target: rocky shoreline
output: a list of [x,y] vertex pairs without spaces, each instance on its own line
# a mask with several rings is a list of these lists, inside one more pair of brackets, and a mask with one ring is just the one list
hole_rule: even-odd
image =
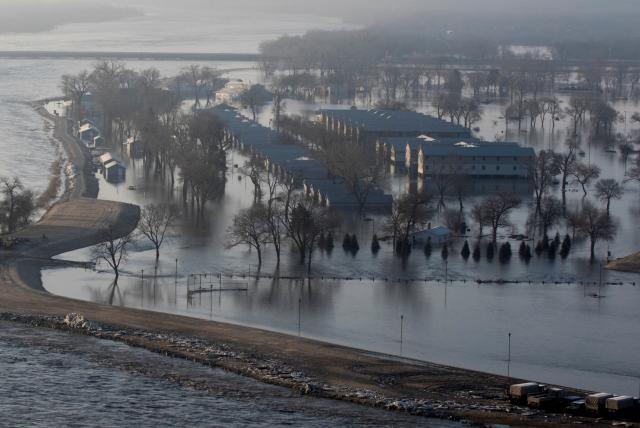
[[[505,397],[493,397],[493,403],[464,403],[453,398],[445,400],[392,397],[371,390],[332,385],[308,374],[304,371],[278,359],[237,350],[227,343],[216,343],[196,337],[184,336],[169,332],[127,328],[95,322],[74,313],[68,314],[64,317],[29,315],[0,311],[0,321],[8,321],[36,327],[54,329],[123,343],[133,347],[139,347],[168,357],[185,359],[200,364],[221,369],[266,383],[291,389],[303,395],[344,401],[392,411],[397,411],[420,417],[443,419],[478,426],[486,426],[485,421],[499,421],[515,425],[532,426],[562,426],[568,424],[592,424],[596,421],[549,414],[510,404]],[[192,388],[207,391],[206,385],[183,378],[167,378],[172,382]],[[467,399],[472,399],[477,392],[469,391]]]

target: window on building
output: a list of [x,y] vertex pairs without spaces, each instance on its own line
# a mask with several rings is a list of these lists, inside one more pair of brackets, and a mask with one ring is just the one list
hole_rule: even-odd
[[483,156],[482,159],[484,162],[486,159],[486,157]]
[[517,166],[513,166],[513,170],[516,171],[517,170]]
[[514,157],[513,160],[516,161],[519,159],[516,157]]
[[474,166],[473,164],[471,169],[475,171],[476,167],[475,164]]
[[498,166],[500,165],[496,166],[496,170],[500,170],[500,166]]
[[486,170],[486,166],[483,165],[482,168],[482,170]]

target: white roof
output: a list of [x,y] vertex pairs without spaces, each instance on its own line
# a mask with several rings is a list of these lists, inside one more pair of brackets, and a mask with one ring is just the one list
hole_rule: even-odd
[[100,163],[104,165],[105,165],[111,161],[121,162],[119,158],[114,155],[110,152],[109,152],[102,154],[99,158]]
[[79,128],[79,132],[85,132],[89,130],[93,129],[97,131],[98,131],[96,127],[89,123],[83,125]]
[[625,401],[633,398],[629,396],[621,395],[623,396],[619,396],[613,397],[608,399],[608,401]]
[[105,170],[106,169],[110,169],[114,167],[120,167],[124,169],[125,167],[117,161],[116,160],[112,160],[108,162],[104,165]]
[[442,226],[438,226],[431,229],[427,230],[430,234],[442,236],[445,236],[450,234],[450,230],[446,227]]

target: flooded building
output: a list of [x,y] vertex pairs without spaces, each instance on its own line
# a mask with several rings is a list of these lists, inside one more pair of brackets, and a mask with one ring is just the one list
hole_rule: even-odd
[[[301,188],[308,197],[312,198],[320,205],[347,210],[359,210],[360,204],[349,190],[342,179],[332,174],[324,162],[317,159],[312,151],[299,145],[287,142],[282,135],[245,117],[227,105],[219,105],[208,110],[225,123],[228,136],[237,148],[263,163],[268,170],[293,180],[296,187]],[[368,196],[365,206],[367,210],[386,211],[390,209],[393,201],[392,196],[385,194],[381,189],[372,189]]]
[[535,152],[533,148],[520,146],[516,143],[508,142],[491,142],[483,141],[473,138],[442,138],[438,139],[424,136],[416,138],[393,138],[383,139],[378,145],[378,150],[387,162],[397,171],[406,171],[420,176],[443,175],[463,175],[492,178],[529,178],[532,164],[535,158]]
[[216,103],[224,103],[229,104],[239,102],[243,93],[244,92],[249,89],[249,85],[240,80],[231,80],[221,89],[215,93],[215,97]]
[[396,137],[413,138],[424,135],[434,138],[471,138],[471,132],[468,128],[439,119],[435,117],[412,111],[366,110],[352,108],[343,110],[337,109],[323,109],[318,111],[316,120],[320,123],[329,131],[337,133],[351,139],[356,142],[366,142],[375,143],[378,139]]

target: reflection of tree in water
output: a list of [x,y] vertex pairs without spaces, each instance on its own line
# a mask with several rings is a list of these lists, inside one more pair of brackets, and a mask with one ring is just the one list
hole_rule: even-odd
[[102,304],[113,306],[124,306],[125,300],[123,293],[121,291],[117,281],[112,281],[109,286],[105,289],[101,287],[91,287],[89,292],[90,294],[90,300],[97,303]]

